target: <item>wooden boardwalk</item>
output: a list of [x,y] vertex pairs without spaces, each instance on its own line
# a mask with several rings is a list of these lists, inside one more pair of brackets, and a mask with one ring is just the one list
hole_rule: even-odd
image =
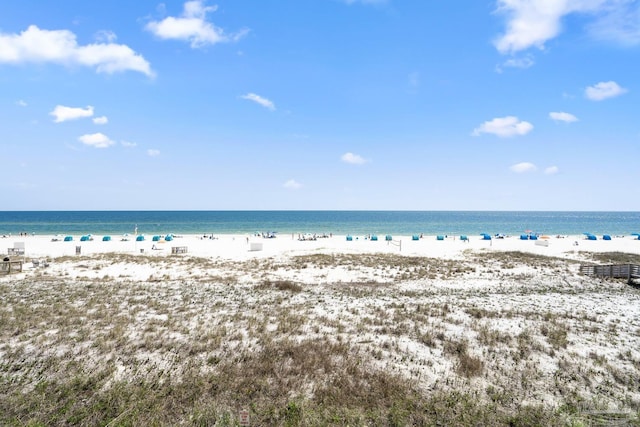
[[580,273],[584,275],[605,278],[619,278],[626,279],[631,284],[634,279],[640,279],[640,265],[634,264],[622,264],[618,265],[580,265]]

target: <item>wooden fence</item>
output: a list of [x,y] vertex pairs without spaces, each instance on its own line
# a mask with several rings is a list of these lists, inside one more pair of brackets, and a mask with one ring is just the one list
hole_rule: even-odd
[[630,283],[635,279],[640,279],[640,265],[634,264],[623,264],[619,265],[580,265],[580,273],[584,275],[606,278],[621,278],[625,279]]
[[23,261],[18,261],[12,260],[14,261],[0,261],[0,274],[9,274],[13,273],[22,272],[23,268]]

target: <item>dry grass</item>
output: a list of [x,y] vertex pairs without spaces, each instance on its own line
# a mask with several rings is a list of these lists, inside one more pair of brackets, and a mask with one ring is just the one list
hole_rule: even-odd
[[[253,425],[551,425],[585,425],[605,419],[637,426],[640,406],[640,315],[640,290],[617,283],[606,283],[579,276],[574,262],[517,253],[503,254],[486,253],[455,261],[385,255],[322,255],[234,262],[184,257],[174,259],[117,255],[53,259],[61,269],[0,281],[0,425],[20,426],[107,425],[237,425],[239,409],[249,409]],[[114,264],[126,264],[156,272],[142,281],[111,273]],[[70,277],[55,275],[56,270],[70,272]],[[331,280],[336,271],[343,282]]]
[[601,264],[640,264],[640,255],[626,253],[614,252],[606,252],[604,253],[592,253],[587,255],[595,262]]

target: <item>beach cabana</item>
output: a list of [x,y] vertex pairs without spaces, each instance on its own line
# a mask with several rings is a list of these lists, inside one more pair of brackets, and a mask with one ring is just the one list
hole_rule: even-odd
[[136,237],[136,241],[144,241],[145,239],[144,235],[139,235]]
[[437,235],[437,239],[438,241],[442,241],[444,240],[444,236],[442,235]]
[[152,237],[152,241],[155,242],[156,242],[160,241],[161,237],[160,235],[155,235]]
[[168,233],[165,237],[165,241],[172,241],[173,239],[173,235],[169,234]]
[[460,238],[461,241],[469,241],[469,240],[468,236],[464,235],[461,235]]
[[636,240],[640,240],[640,233],[631,233],[631,236],[636,236]]
[[527,234],[521,234],[520,236],[520,240],[527,240],[529,239],[529,235]]
[[538,240],[538,236],[534,234],[530,234],[529,237],[530,240]]
[[102,241],[111,241],[111,236],[105,235],[104,237],[103,235]]
[[371,235],[370,240],[373,241],[378,241],[378,236],[376,235]]
[[481,233],[482,239],[483,240],[492,240],[492,239],[491,235],[487,234],[488,233],[483,233],[482,235]]
[[353,239],[354,238],[350,235],[347,235],[346,237],[346,241],[352,241]]
[[65,236],[64,239],[65,243],[67,241],[73,241],[73,237],[71,236]]
[[88,241],[90,240],[90,236],[88,235],[83,235],[82,237],[81,235],[80,241]]
[[611,240],[611,236],[606,234],[604,235],[603,235],[602,239],[605,240]]
[[418,241],[420,237],[418,236],[420,235],[412,235],[412,240],[414,241]]
[[387,241],[391,241],[393,240],[392,236],[388,234],[388,235],[385,236],[385,240]]

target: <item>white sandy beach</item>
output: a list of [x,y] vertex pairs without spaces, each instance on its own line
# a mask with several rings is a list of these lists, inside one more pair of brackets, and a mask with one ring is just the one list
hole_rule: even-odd
[[[102,236],[93,236],[91,241],[80,241],[80,236],[73,236],[74,241],[61,241],[60,236],[11,236],[0,238],[0,250],[4,253],[17,244],[24,243],[26,258],[52,258],[75,255],[79,246],[81,255],[116,253],[160,256],[171,255],[173,247],[186,247],[189,255],[197,257],[210,257],[228,260],[241,260],[288,255],[300,255],[314,253],[377,253],[438,258],[456,258],[466,251],[519,251],[528,253],[573,259],[581,252],[620,252],[640,254],[640,240],[635,236],[620,236],[607,240],[587,240],[583,235],[555,236],[537,240],[522,240],[517,236],[484,240],[479,236],[469,236],[469,242],[461,241],[459,236],[449,236],[439,242],[435,236],[425,236],[416,241],[410,236],[394,236],[390,243],[380,236],[378,241],[369,240],[366,236],[353,236],[353,241],[347,241],[346,236],[342,235],[300,241],[297,234],[280,234],[275,238],[264,238],[252,235],[236,235],[220,234],[212,238],[199,235],[178,236],[171,241],[152,241],[150,236],[145,236],[145,241],[137,241],[135,236],[124,238],[114,235],[111,241],[102,241]],[[257,250],[251,250],[257,244],[262,247]]]

